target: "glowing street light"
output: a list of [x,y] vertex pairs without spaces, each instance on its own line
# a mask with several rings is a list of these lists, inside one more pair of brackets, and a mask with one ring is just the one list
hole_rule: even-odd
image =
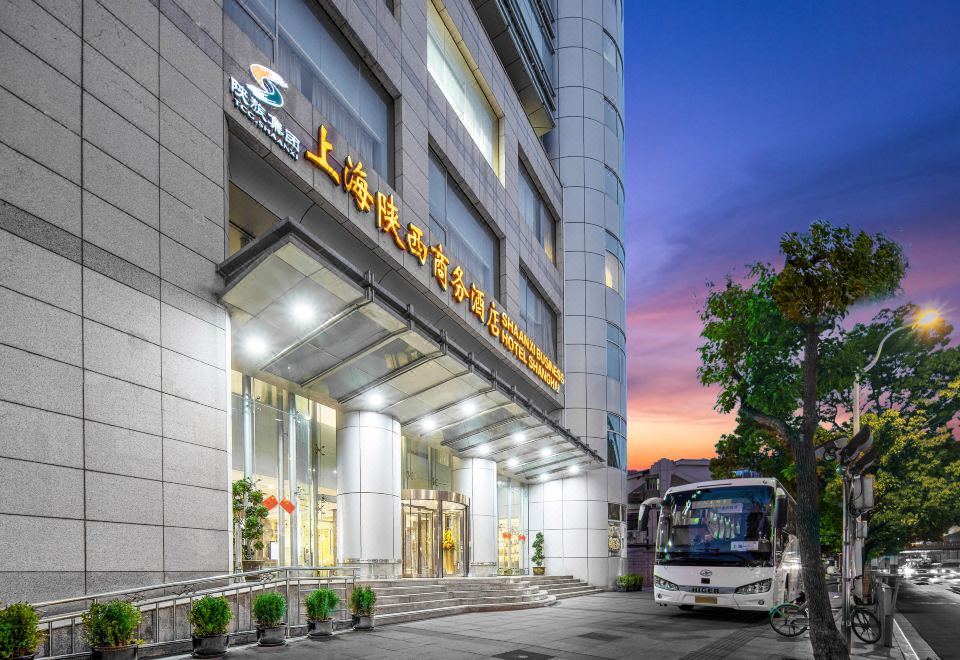
[[929,328],[937,324],[942,318],[940,311],[936,309],[927,309],[923,310],[919,310],[913,324],[913,327],[918,328]]

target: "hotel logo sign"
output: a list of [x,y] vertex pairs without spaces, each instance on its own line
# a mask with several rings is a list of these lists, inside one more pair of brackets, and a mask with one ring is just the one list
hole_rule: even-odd
[[268,112],[267,108],[281,108],[285,102],[281,91],[289,86],[279,74],[259,64],[252,64],[250,68],[251,74],[256,84],[243,84],[230,76],[230,88],[235,107],[290,156],[295,160],[299,160],[302,151],[300,139],[287,128],[282,123],[274,114]]

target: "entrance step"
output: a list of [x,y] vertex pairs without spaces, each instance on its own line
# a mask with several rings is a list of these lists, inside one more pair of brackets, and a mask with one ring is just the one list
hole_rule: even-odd
[[544,591],[558,600],[579,596],[601,593],[605,590],[596,587],[571,576],[529,576],[528,579],[532,585]]
[[363,585],[372,587],[377,592],[376,626],[472,612],[524,609],[549,606],[556,602],[556,597],[547,592],[543,586],[533,583],[524,576],[506,577],[422,579],[376,580],[358,582]]

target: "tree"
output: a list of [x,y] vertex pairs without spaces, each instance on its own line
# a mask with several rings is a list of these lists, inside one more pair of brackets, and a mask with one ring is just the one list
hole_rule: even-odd
[[848,658],[845,641],[834,624],[821,563],[819,500],[820,492],[814,441],[821,424],[821,393],[838,390],[839,371],[820,369],[821,352],[831,357],[844,351],[837,337],[838,324],[856,302],[888,296],[897,290],[907,267],[900,246],[884,237],[816,222],[807,233],[789,232],[780,239],[780,250],[786,261],[778,273],[769,265],[755,265],[750,269],[755,281],[749,288],[728,278],[726,289],[711,288],[702,315],[704,344],[699,348],[702,362],[699,372],[701,383],[720,385],[716,408],[727,413],[739,406],[739,413],[788,447],[795,462],[798,506],[798,531],[804,588],[809,606],[811,639],[816,658]]

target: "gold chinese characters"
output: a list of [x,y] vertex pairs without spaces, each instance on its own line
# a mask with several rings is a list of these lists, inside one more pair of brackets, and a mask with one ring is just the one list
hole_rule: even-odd
[[[505,348],[510,353],[553,390],[558,391],[564,382],[564,374],[531,338],[506,314],[499,310],[494,300],[487,301],[487,293],[472,282],[468,288],[463,280],[465,273],[460,265],[451,268],[450,258],[446,255],[442,244],[428,245],[424,240],[424,230],[415,224],[409,222],[404,232],[393,195],[378,191],[374,194],[370,189],[367,173],[362,162],[347,156],[342,165],[332,157],[334,146],[329,140],[326,126],[320,125],[318,132],[318,154],[307,150],[305,158],[328,175],[332,182],[353,198],[357,211],[368,214],[375,208],[377,230],[390,236],[398,249],[409,253],[416,258],[421,267],[426,266],[428,258],[432,257],[431,270],[433,277],[443,291],[449,291],[453,300],[458,304],[467,303],[470,311]],[[334,166],[341,165],[341,172]]]

